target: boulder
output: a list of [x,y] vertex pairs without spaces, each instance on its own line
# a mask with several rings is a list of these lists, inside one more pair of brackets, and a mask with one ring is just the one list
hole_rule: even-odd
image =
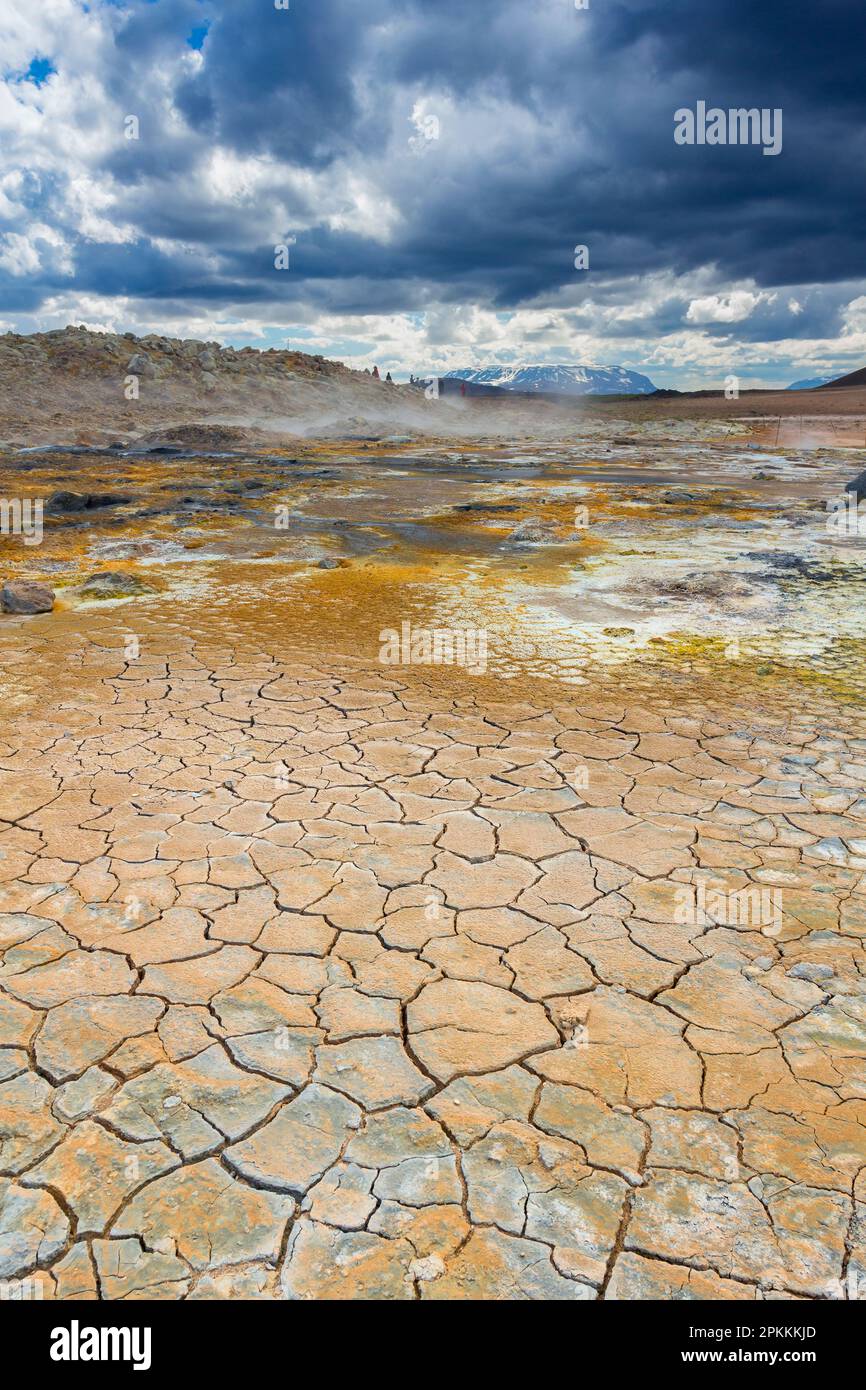
[[154,592],[153,588],[135,574],[122,572],[105,571],[91,574],[76,590],[77,596],[90,600],[105,600],[140,595]]
[[45,514],[53,514],[82,511],[87,507],[87,496],[66,490],[54,493],[48,500],[45,506]]
[[45,507],[46,514],[52,515],[125,505],[133,499],[127,494],[82,494],[63,490],[52,494]]
[[146,354],[142,353],[135,353],[128,361],[126,372],[136,375],[148,378],[152,378],[156,376],[156,366]]
[[13,614],[37,614],[52,611],[55,599],[54,592],[47,586],[33,581],[21,580],[5,583],[0,594],[0,608],[3,612]]

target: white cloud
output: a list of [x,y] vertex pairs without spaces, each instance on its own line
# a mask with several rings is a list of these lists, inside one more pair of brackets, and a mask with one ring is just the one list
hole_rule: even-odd
[[34,224],[27,234],[12,232],[5,233],[0,240],[0,267],[17,277],[25,276],[49,267],[64,274],[72,274],[74,269],[70,250],[63,237],[54,229],[44,224]]
[[713,323],[737,323],[748,319],[760,303],[772,304],[777,297],[773,294],[743,289],[721,294],[713,294],[693,300],[690,304],[686,316],[689,322],[698,324]]

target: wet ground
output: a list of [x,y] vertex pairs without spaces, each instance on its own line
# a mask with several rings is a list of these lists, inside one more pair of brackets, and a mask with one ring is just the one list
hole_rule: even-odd
[[692,643],[728,661],[798,670],[856,685],[862,680],[864,537],[831,534],[826,506],[860,468],[856,449],[771,449],[754,443],[745,427],[668,423],[653,431],[633,429],[622,437],[596,426],[584,441],[527,448],[309,445],[299,455],[205,455],[25,452],[6,456],[0,476],[5,494],[46,498],[63,489],[122,496],[119,504],[46,516],[44,544],[28,549],[13,537],[1,540],[8,572],[49,580],[62,607],[83,608],[75,587],[96,570],[122,570],[153,586],[158,593],[118,612],[122,624],[149,606],[189,605],[192,623],[252,605],[279,619],[286,640],[345,650],[377,660],[380,631],[407,619],[422,627],[482,627],[488,634],[488,663],[499,675],[582,680],[598,665],[663,658]]

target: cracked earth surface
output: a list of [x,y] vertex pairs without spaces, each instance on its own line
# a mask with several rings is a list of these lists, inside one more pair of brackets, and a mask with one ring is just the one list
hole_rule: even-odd
[[[41,695],[0,729],[0,1277],[41,1277],[45,1298],[657,1299],[846,1298],[866,1274],[866,1013],[863,988],[866,923],[866,717],[817,694],[752,713],[628,684],[526,691],[327,661],[290,660],[174,632],[127,664],[115,636],[72,642],[77,692],[54,698],[46,645]],[[711,910],[681,911],[701,886],[782,891],[780,927],[714,920]]]

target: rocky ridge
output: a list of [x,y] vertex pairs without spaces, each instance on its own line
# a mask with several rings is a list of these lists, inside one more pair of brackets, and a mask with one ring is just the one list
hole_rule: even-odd
[[422,430],[433,409],[420,392],[388,383],[324,358],[290,350],[221,347],[220,343],[155,335],[118,334],[73,327],[30,335],[8,333],[0,337],[0,437],[16,438],[25,434],[29,443],[78,425],[87,438],[164,423],[166,419],[189,420],[224,416],[254,423],[260,420],[321,423],[361,416],[385,420],[407,414],[407,422]]

